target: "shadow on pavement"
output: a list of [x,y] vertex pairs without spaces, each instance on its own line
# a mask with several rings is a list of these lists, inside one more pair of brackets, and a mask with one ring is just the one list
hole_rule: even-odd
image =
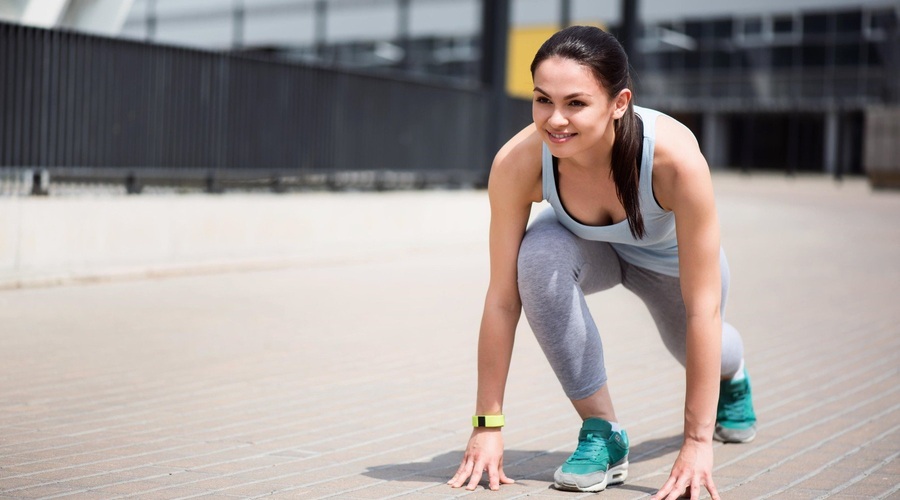
[[650,460],[672,453],[677,453],[680,449],[683,439],[683,435],[679,433],[675,435],[634,443],[629,452],[629,463],[637,463]]
[[[371,466],[363,474],[369,477],[389,481],[429,482],[434,481],[445,482],[451,478],[458,467],[464,453],[460,450],[439,455],[426,462],[416,462]],[[570,451],[550,452],[539,450],[519,450],[511,449],[504,452],[505,472],[516,480],[532,480],[552,483],[554,470],[568,458]],[[636,443],[630,450],[630,463],[636,463],[649,460],[672,453],[677,453],[683,437],[680,434]],[[649,488],[624,485],[620,487],[643,492],[654,493]]]

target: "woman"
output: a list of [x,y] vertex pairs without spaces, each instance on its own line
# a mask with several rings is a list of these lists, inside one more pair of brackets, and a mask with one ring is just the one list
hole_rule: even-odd
[[[608,389],[600,338],[583,296],[621,284],[639,296],[649,308],[666,347],[687,370],[683,444],[667,481],[654,498],[675,498],[686,492],[696,499],[704,487],[718,499],[711,473],[713,464],[712,438],[728,442],[748,442],[755,436],[755,422],[739,333],[721,319],[729,280],[727,264],[719,242],[719,230],[709,170],[692,133],[680,123],[653,110],[633,107],[627,57],[617,39],[597,28],[577,26],[556,33],[538,50],[531,67],[534,84],[533,123],[510,140],[498,153],[493,164],[488,188],[491,207],[490,242],[490,280],[479,337],[477,402],[473,428],[461,465],[449,485],[474,489],[486,470],[492,491],[512,481],[503,472],[502,405],[516,325],[522,310],[568,397],[583,421],[576,450],[554,474],[557,489],[598,492],[627,478],[628,437],[617,421]],[[526,229],[531,204],[547,199],[551,206]]]

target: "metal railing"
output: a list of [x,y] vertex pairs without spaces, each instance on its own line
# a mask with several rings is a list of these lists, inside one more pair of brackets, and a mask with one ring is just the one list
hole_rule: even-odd
[[[231,55],[0,23],[0,166],[48,171],[53,179],[125,181],[133,193],[146,183],[198,184],[215,191],[231,183],[270,184],[277,189],[294,185],[334,185],[359,183],[389,188],[394,184],[484,184],[492,154],[486,131],[487,116],[494,109],[485,89],[474,86],[376,76],[324,68],[259,60]],[[521,111],[501,120],[503,129],[511,131],[525,125]]]

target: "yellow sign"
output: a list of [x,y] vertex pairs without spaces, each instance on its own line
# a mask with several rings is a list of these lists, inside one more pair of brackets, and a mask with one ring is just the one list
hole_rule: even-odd
[[[511,27],[508,43],[507,82],[507,92],[510,96],[529,99],[533,97],[533,84],[530,69],[530,65],[536,53],[543,43],[560,29],[557,25],[539,25],[535,26],[527,26]],[[606,29],[602,23],[591,22],[582,24],[595,26]]]
[[507,78],[507,92],[510,96],[528,99],[532,99],[533,91],[533,85],[530,66],[535,54],[544,42],[558,30],[558,26],[552,25],[542,26],[520,27],[511,29],[508,47]]

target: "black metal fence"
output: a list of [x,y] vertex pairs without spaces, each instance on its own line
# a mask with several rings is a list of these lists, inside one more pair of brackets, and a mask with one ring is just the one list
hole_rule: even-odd
[[[391,78],[200,51],[0,23],[0,167],[22,167],[48,171],[53,179],[103,179],[129,182],[132,188],[152,182],[206,183],[210,189],[232,182],[273,182],[278,186],[362,180],[384,186],[393,180],[419,184],[440,183],[482,184],[486,178],[493,146],[486,128],[488,113],[495,112],[486,90],[479,87]],[[529,117],[513,103],[501,121],[505,133],[525,125]]]

